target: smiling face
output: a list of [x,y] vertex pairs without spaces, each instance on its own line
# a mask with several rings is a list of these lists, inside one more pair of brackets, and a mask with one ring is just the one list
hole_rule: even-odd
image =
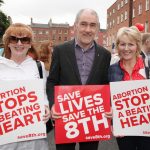
[[29,49],[30,47],[31,49],[31,38],[30,38],[26,36],[18,36],[14,35],[16,36],[11,35],[9,38],[9,42],[8,47],[10,48],[11,54],[11,58],[23,57],[25,58]]
[[85,49],[90,47],[95,37],[98,32],[99,27],[99,23],[98,18],[95,12],[93,12],[90,10],[84,10],[78,17],[75,23],[74,27],[76,38],[77,41],[79,45],[83,48],[85,48]]
[[11,59],[12,57],[15,58],[22,57],[26,57],[28,51],[31,46],[32,42],[33,34],[32,29],[28,26],[24,24],[20,23],[16,23],[11,25],[10,25],[3,36],[4,50],[4,54],[6,58]]
[[120,58],[124,60],[125,61],[131,61],[129,60],[133,61],[134,59],[134,62],[139,55],[140,55],[141,49],[141,34],[137,28],[133,26],[129,27],[123,27],[118,30],[116,38],[116,48],[118,51]]
[[137,45],[135,40],[128,36],[128,35],[125,34],[121,36],[119,40],[118,48],[118,52],[121,58],[121,59],[125,60],[129,60],[136,59],[137,55]]

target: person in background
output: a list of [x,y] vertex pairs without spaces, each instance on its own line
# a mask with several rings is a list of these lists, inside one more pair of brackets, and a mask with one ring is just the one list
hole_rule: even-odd
[[111,60],[110,65],[111,65],[119,61],[120,59],[119,54],[118,56],[118,52],[116,52],[116,50],[112,52],[111,56]]
[[51,60],[53,49],[53,43],[50,41],[46,42],[42,42],[40,48],[40,50],[38,52],[38,59],[43,62],[44,62],[45,67],[46,71],[46,74],[48,77],[49,73],[49,72],[51,64]]
[[[32,46],[32,40],[33,36],[32,29],[28,26],[24,24],[20,23],[16,23],[11,25],[10,25],[3,36],[4,50],[4,57],[0,57],[0,80],[19,80],[34,79],[38,79],[40,78],[39,73],[39,71],[35,60],[27,54],[29,50]],[[10,143],[11,144],[0,145],[0,150],[49,150],[47,138],[42,138],[44,139],[39,139],[27,141]],[[43,99],[43,103],[45,106],[45,113],[43,116],[43,124],[45,121],[45,123],[49,120],[50,116],[49,104],[47,99],[46,92],[45,93],[45,99]],[[44,64],[42,63],[43,76],[44,82],[46,82],[46,78]]]
[[[94,10],[88,9],[83,9],[78,12],[76,17],[74,25],[75,39],[64,43],[55,47],[54,48],[49,76],[47,80],[47,93],[51,108],[52,117],[54,120],[60,118],[61,114],[55,111],[54,96],[54,86],[57,85],[95,85],[99,85],[108,84],[108,70],[110,63],[111,56],[110,52],[101,46],[98,45],[94,40],[99,30],[99,18],[97,14]],[[80,150],[98,150],[98,141],[93,142],[80,142],[79,144]],[[75,150],[76,143],[66,144],[56,144],[56,150]]]
[[[120,57],[120,61],[110,66],[109,71],[109,78],[110,82],[120,81],[135,80],[143,80],[148,78],[148,72],[147,68],[144,64],[144,62],[140,54],[141,52],[141,34],[137,28],[133,26],[131,27],[123,27],[118,30],[116,41],[116,48]],[[119,150],[148,150],[150,147],[150,137],[138,136],[126,136],[122,137],[119,137],[118,136],[117,141],[119,148]]]
[[145,64],[149,69],[149,76],[150,74],[150,33],[143,33],[142,36],[142,50],[141,54],[145,62]]
[[115,47],[115,43],[113,41],[112,45],[111,54],[111,60],[110,65],[115,63],[119,61],[120,57],[119,59],[118,53]]

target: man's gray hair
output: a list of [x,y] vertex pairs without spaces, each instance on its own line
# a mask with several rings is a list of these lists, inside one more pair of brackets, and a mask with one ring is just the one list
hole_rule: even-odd
[[96,16],[98,25],[99,23],[99,19],[98,15],[96,11],[91,9],[85,8],[86,9],[81,9],[77,14],[75,19],[75,23],[77,23],[78,22],[81,15],[84,11],[90,11],[92,15]]

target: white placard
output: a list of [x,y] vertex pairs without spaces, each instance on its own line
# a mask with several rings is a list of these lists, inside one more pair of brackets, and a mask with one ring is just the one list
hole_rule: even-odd
[[0,145],[15,142],[30,140],[34,139],[45,138],[46,136],[46,127],[43,121],[42,122],[42,117],[44,113],[44,103],[43,105],[44,97],[44,91],[43,80],[41,79],[37,79],[35,80],[28,80],[6,81],[0,81]]
[[137,80],[135,81],[131,81],[111,82],[110,85],[111,93],[111,97],[113,112],[113,131],[115,136],[121,135],[126,136],[124,135],[133,136],[150,136],[150,80]]

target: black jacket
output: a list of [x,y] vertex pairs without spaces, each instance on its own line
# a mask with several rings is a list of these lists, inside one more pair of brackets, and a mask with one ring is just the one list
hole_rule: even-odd
[[[73,40],[60,45],[55,47],[53,53],[51,67],[48,79],[47,80],[47,93],[50,104],[50,108],[53,105],[54,101],[54,86],[57,85],[80,85],[82,84],[81,81],[78,68],[76,59],[75,54],[75,41]],[[89,76],[86,83],[88,85],[94,85],[98,84],[100,85],[104,84],[108,84],[108,69],[110,64],[111,54],[104,48],[100,46],[95,43],[95,47],[96,51],[95,52],[95,56],[92,68]]]

